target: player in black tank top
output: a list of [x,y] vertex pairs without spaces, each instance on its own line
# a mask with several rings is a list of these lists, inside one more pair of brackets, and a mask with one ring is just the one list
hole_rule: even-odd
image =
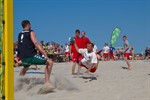
[[33,30],[25,31],[24,29],[23,31],[19,33],[18,38],[18,43],[19,57],[22,58],[26,58],[31,57],[37,54],[37,52],[35,48],[35,46],[32,41],[30,37],[30,35]]
[[[26,63],[28,64],[20,71],[20,75],[25,75],[27,71],[28,70],[30,65],[46,65],[45,72],[45,84],[50,84],[50,75],[52,70],[53,62],[52,60],[47,58],[47,53],[42,49],[37,40],[35,34],[31,29],[30,31],[31,26],[29,21],[27,20],[23,20],[22,22],[22,26],[24,30],[23,31],[19,33],[18,38],[18,50],[19,56],[21,59],[24,65],[25,62]],[[43,59],[36,55],[37,53],[36,49],[35,49],[36,47],[38,51],[39,49],[39,53],[40,52],[45,56],[44,59]]]

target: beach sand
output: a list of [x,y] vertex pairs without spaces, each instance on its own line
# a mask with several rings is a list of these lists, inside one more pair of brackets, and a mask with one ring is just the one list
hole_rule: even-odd
[[[55,89],[51,88],[52,87],[47,87],[48,92],[41,93],[42,89],[46,87],[44,84],[44,70],[45,66],[37,66],[41,69],[39,70],[35,70],[35,66],[34,65],[30,67],[30,69],[27,74],[23,77],[19,76],[19,71],[20,71],[22,67],[18,68],[14,68],[15,76],[15,100],[150,100],[150,61],[130,61],[132,66],[132,70],[127,70],[126,68],[127,66],[125,62],[121,60],[122,61],[106,61],[108,62],[100,61],[98,69],[95,73],[77,76],[78,75],[71,75],[71,67],[72,63],[71,62],[65,63],[54,63],[54,64],[51,77],[51,81],[52,85]],[[83,67],[82,72],[86,71]]]

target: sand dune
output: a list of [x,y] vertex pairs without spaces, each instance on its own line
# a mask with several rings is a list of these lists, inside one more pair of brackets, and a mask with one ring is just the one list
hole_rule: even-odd
[[[51,77],[51,82],[53,87],[49,87],[44,85],[44,66],[37,66],[41,69],[39,70],[35,70],[33,65],[31,67],[27,74],[23,77],[21,77],[18,75],[21,68],[16,68],[14,69],[15,75],[15,100],[150,100],[150,61],[130,61],[133,68],[132,70],[128,71],[126,68],[127,64],[123,61],[109,61],[107,62],[100,62],[98,70],[93,74],[80,75],[80,76],[75,75],[71,75],[71,63],[55,63],[53,69]],[[45,86],[48,92],[42,93],[40,93]],[[85,68],[81,70],[84,72]]]

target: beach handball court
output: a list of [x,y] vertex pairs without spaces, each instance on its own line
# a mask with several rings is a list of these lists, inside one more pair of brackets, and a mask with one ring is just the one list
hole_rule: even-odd
[[[21,68],[14,68],[15,78],[15,91],[14,89],[15,96],[15,100],[150,100],[150,61],[130,61],[132,66],[132,70],[127,70],[127,66],[125,62],[122,60],[118,61],[100,61],[98,69],[95,73],[91,74],[82,74],[79,76],[75,75],[71,75],[70,71],[72,63],[71,62],[65,63],[54,63],[54,65],[51,77],[51,81],[53,88],[47,87],[44,84],[44,66],[37,66],[41,69],[35,71],[35,67],[34,65],[30,67],[30,69],[25,76],[22,77],[18,75]],[[84,70],[86,69],[82,68],[82,72],[86,71]],[[45,89],[45,91],[43,90],[41,89]]]

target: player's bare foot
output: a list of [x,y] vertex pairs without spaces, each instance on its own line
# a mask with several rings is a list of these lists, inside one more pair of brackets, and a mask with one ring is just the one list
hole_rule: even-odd
[[133,69],[131,68],[131,67],[127,69],[129,70]]

